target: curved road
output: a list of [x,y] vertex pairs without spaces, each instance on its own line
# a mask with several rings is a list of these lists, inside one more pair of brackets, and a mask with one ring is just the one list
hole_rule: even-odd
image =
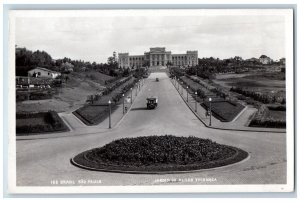
[[[266,133],[244,132],[225,131],[206,128],[195,116],[186,105],[178,93],[165,73],[159,72],[150,75],[134,103],[131,109],[117,127],[107,132],[103,133],[47,139],[41,139],[17,141],[17,186],[51,186],[51,180],[68,180],[76,185],[83,185],[77,182],[81,179],[90,180],[101,180],[101,184],[94,181],[87,185],[146,185],[169,184],[286,184],[286,134],[276,133]],[[220,168],[189,173],[156,175],[142,174],[129,174],[89,171],[73,166],[70,162],[70,158],[83,151],[93,148],[102,146],[116,139],[124,137],[131,137],[151,135],[163,135],[170,134],[180,136],[195,136],[203,138],[209,138],[218,143],[230,145],[240,148],[250,153],[250,158],[240,163]],[[146,97],[152,95],[157,95],[159,100],[157,109],[153,110],[146,110]],[[213,182],[205,182],[197,179],[202,179],[207,178],[214,179]],[[164,179],[175,179],[176,182],[164,182]],[[155,82],[157,76],[161,81]],[[61,184],[65,186],[68,184]]]

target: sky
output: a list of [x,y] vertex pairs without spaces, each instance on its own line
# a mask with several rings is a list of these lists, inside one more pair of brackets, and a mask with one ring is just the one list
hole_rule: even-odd
[[15,31],[15,38],[17,47],[25,47],[30,50],[43,50],[49,53],[55,59],[66,57],[73,59],[79,59],[92,62],[102,63],[106,62],[108,57],[112,55],[113,51],[119,52],[129,52],[130,55],[141,55],[151,47],[166,47],[166,50],[175,53],[184,53],[188,50],[198,50],[198,58],[207,57],[213,57],[222,59],[237,56],[241,56],[244,60],[253,57],[257,58],[263,54],[268,56],[275,60],[285,57],[285,24],[284,17],[279,15],[241,15],[237,16],[223,15],[216,16],[124,16],[82,17],[20,17],[16,18]]

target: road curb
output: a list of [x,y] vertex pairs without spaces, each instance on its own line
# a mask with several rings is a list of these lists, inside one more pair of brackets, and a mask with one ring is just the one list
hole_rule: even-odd
[[198,169],[194,170],[180,171],[149,171],[151,172],[143,171],[132,171],[114,170],[106,169],[94,168],[87,166],[82,165],[74,161],[74,157],[70,159],[70,163],[75,166],[80,168],[92,171],[103,172],[119,173],[128,174],[146,174],[144,175],[159,174],[161,175],[166,174],[177,174],[194,173],[198,172],[209,171],[226,168],[232,166],[233,166],[244,163],[245,162],[250,159],[251,156],[250,153],[246,152],[248,154],[247,157],[242,160],[235,163],[230,164],[222,166],[211,168]]
[[[118,127],[121,123],[123,120],[127,115],[130,111],[136,99],[139,94],[137,94],[137,95],[133,101],[131,105],[127,111],[120,120],[116,123],[112,129],[114,129]],[[139,92],[143,89],[141,88]],[[145,84],[142,85],[142,86],[143,87]]]

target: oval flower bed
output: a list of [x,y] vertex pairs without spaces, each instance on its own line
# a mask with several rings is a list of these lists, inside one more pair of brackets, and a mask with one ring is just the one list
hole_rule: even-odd
[[102,147],[86,151],[77,155],[71,160],[74,165],[84,168],[93,170],[119,172],[140,173],[152,173],[167,172],[186,171],[213,168],[222,166],[238,162],[244,159],[248,156],[248,153],[240,149],[234,147],[218,144],[208,139],[203,139],[195,137],[178,137],[170,135],[166,135],[164,136],[151,136],[131,138],[123,138],[112,142]]

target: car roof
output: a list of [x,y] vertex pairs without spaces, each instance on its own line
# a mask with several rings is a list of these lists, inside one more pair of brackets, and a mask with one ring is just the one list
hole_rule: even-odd
[[148,97],[147,100],[159,99],[158,98],[157,96],[150,96],[152,97]]

